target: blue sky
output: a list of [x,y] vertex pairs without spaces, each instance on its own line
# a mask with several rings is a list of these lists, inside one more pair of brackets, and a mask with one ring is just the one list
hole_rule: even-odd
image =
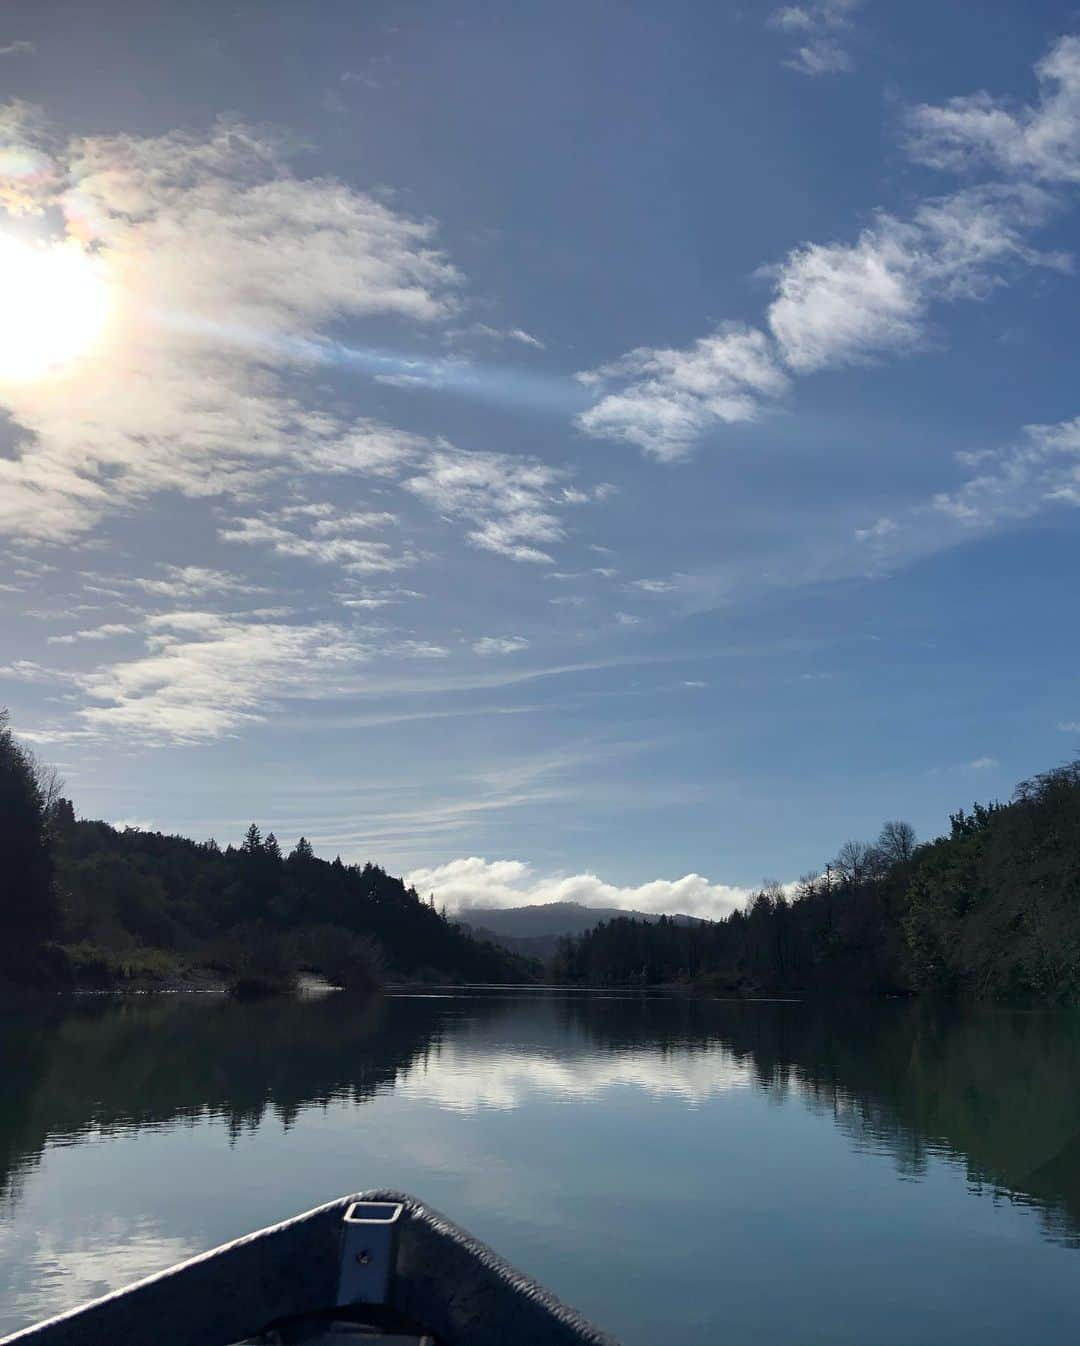
[[932,836],[960,803],[1008,795],[1015,780],[1069,756],[1080,736],[1075,590],[1080,469],[1076,212],[1080,172],[1080,15],[1051,3],[564,4],[191,4],[6,6],[0,42],[0,277],[9,296],[0,324],[0,699],[42,758],[57,762],[82,814],[235,841],[253,817],[289,845],[304,832],[322,853],[379,861],[457,904],[567,898],[719,913],[765,876],[790,880],[895,816]]

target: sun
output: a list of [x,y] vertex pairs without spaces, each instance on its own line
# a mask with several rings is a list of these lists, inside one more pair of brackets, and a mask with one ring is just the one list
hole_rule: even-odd
[[34,244],[0,233],[0,382],[22,382],[41,378],[60,370],[89,351],[103,332],[109,308],[109,290],[97,259],[73,241]]

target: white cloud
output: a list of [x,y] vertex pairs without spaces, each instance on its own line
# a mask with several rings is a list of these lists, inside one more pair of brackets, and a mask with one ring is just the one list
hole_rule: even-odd
[[1069,36],[1059,39],[1034,69],[1040,86],[1038,104],[1016,107],[985,92],[951,99],[941,106],[921,105],[909,113],[910,152],[921,161],[940,168],[961,169],[987,164],[1005,173],[1049,183],[1080,183],[1080,37]]
[[794,535],[789,545],[776,545],[766,573],[754,558],[731,557],[712,570],[672,577],[676,601],[689,610],[705,610],[747,599],[769,590],[831,583],[849,578],[874,579],[894,573],[899,567],[988,536],[998,529],[1018,526],[1046,511],[1080,507],[1080,417],[1059,424],[1027,426],[1019,440],[1004,447],[956,454],[960,467],[976,470],[951,489],[893,511],[888,518],[858,528],[848,515],[838,527]]
[[538,1097],[547,1100],[592,1099],[633,1090],[655,1098],[673,1097],[694,1104],[755,1084],[754,1067],[748,1059],[739,1059],[717,1041],[680,1054],[635,1046],[574,1055],[561,1046],[558,1053],[487,1044],[481,1055],[473,1044],[451,1037],[441,1043],[436,1059],[422,1058],[398,1075],[394,1090],[403,1097],[436,1102],[440,1108],[464,1114],[490,1109],[511,1111]]
[[575,902],[592,907],[617,907],[651,913],[686,914],[715,919],[743,906],[753,890],[711,882],[696,873],[673,880],[660,879],[634,886],[615,886],[591,874],[537,876],[527,863],[516,860],[489,861],[479,857],[464,857],[439,865],[414,870],[405,877],[422,895],[434,891],[437,904],[445,903],[450,910],[466,912],[473,907],[501,908],[557,902]]
[[418,591],[398,587],[394,588],[375,588],[371,586],[361,586],[354,591],[334,594],[335,599],[344,607],[352,609],[370,610],[382,608],[411,598],[415,599],[425,597]]
[[981,756],[967,763],[968,769],[977,771],[988,770],[997,767],[999,764],[997,759],[991,756]]
[[511,328],[507,334],[511,340],[542,350],[546,348],[545,343],[523,329],[519,328]]
[[[545,547],[562,542],[567,534],[558,512],[569,505],[607,498],[611,490],[604,482],[587,492],[567,485],[567,472],[537,460],[492,452],[463,450],[442,439],[432,442],[367,422],[358,433],[315,458],[315,465],[327,471],[347,470],[395,479],[404,489],[447,519],[465,521],[467,541],[474,547],[526,563],[551,564],[552,557]],[[382,513],[357,516],[366,526],[389,523],[393,517]],[[330,521],[320,521],[312,531],[325,535],[333,531]]]
[[526,563],[552,563],[552,556],[542,547],[562,541],[566,531],[554,511],[559,502],[564,473],[538,461],[495,453],[465,452],[444,444],[432,451],[419,472],[403,481],[406,488],[446,517],[463,519],[472,524],[466,536],[472,545]]
[[812,77],[826,74],[846,72],[852,68],[852,60],[847,50],[835,39],[820,37],[809,43],[798,47],[787,64],[793,69]]
[[[306,468],[332,474],[359,474],[380,478],[393,478],[419,458],[428,448],[428,442],[423,438],[370,419],[359,419],[337,433],[316,439],[306,447]],[[332,428],[338,428],[335,422],[331,422]]]
[[50,636],[46,639],[49,644],[70,644],[81,641],[101,641],[123,635],[134,634],[134,628],[128,625],[120,623],[107,623],[98,627],[83,629],[72,633]]
[[[754,328],[730,327],[685,349],[638,348],[615,362],[578,375],[579,381],[603,394],[575,423],[588,434],[633,443],[658,460],[671,462],[686,456],[696,440],[715,425],[755,420],[769,402],[788,390],[788,371],[801,376],[830,367],[865,363],[886,353],[909,350],[924,342],[930,304],[984,299],[1005,282],[1011,266],[1070,267],[1070,260],[1059,254],[1043,254],[1027,244],[1026,234],[1044,222],[1054,206],[1052,198],[1036,186],[1019,185],[975,188],[921,203],[908,221],[881,211],[854,243],[805,244],[793,249],[781,265],[762,270],[774,280],[775,296],[766,313],[770,336]],[[615,392],[604,392],[613,382],[622,384]]]
[[86,695],[102,705],[89,705],[77,713],[87,728],[104,733],[117,732],[156,741],[200,742],[233,732],[245,723],[262,719],[268,705],[278,696],[312,696],[334,687],[335,676],[369,659],[374,651],[341,626],[332,623],[298,624],[252,620],[209,612],[189,611],[149,617],[146,655],[80,676],[78,680]]
[[851,70],[853,63],[850,54],[839,38],[851,26],[850,17],[860,4],[862,0],[812,0],[808,4],[783,7],[770,14],[769,25],[777,30],[795,36],[798,44],[785,64],[803,74],[814,76]]
[[390,643],[382,649],[381,653],[399,655],[407,658],[438,659],[448,657],[450,651],[445,647],[432,642],[414,639],[409,639]]
[[44,682],[66,679],[69,675],[48,668],[35,661],[19,659],[4,665],[0,665],[0,677],[31,682]]
[[477,322],[466,328],[455,328],[447,330],[444,337],[448,341],[454,341],[462,337],[480,337],[495,341],[510,341],[541,350],[547,349],[545,343],[524,329],[519,327],[504,329],[497,328],[487,324]]
[[42,204],[60,183],[60,173],[48,149],[50,139],[39,108],[17,99],[0,106],[0,207],[15,215],[41,215],[43,208]]
[[[317,536],[339,536],[365,530],[396,524],[398,520],[394,514],[387,512],[348,512],[335,516],[331,506],[326,506],[312,525],[312,532]],[[288,514],[289,510],[282,513]]]
[[584,385],[601,390],[616,386],[577,418],[577,425],[589,435],[631,442],[662,462],[683,458],[700,434],[714,423],[732,424],[756,418],[762,399],[782,394],[788,381],[776,362],[767,335],[754,329],[731,324],[683,349],[639,347],[618,360],[577,376]]
[[1044,221],[1052,203],[1037,188],[978,188],[922,203],[909,221],[882,213],[854,244],[807,244],[793,250],[775,273],[777,294],[768,312],[769,326],[784,361],[799,374],[832,366],[863,362],[883,352],[911,348],[923,340],[926,315],[930,302],[985,298],[1002,280],[1000,267],[1010,262],[1064,266],[1064,258],[1036,253],[1023,241],[1026,232]]
[[[108,329],[97,347],[48,378],[4,385],[0,400],[23,435],[14,458],[0,458],[0,530],[62,541],[86,532],[105,514],[168,488],[196,497],[250,489],[295,461],[370,470],[401,454],[401,436],[300,402],[286,377],[309,366],[322,329],[342,317],[385,313],[427,324],[452,312],[461,277],[434,244],[434,229],[332,179],[294,178],[280,144],[243,126],[222,122],[206,137],[169,133],[158,137],[112,136],[75,140],[56,150],[31,110],[9,107],[0,117],[0,202],[10,211],[50,208],[63,218],[68,243],[93,245],[95,263],[112,296]],[[26,175],[28,155],[40,168]]]
[[859,541],[884,537],[896,531],[897,525],[895,521],[887,517],[881,517],[872,524],[864,528],[855,529],[855,538]]
[[492,637],[488,636],[478,639],[472,646],[474,652],[480,655],[506,655],[527,649],[530,643],[526,638],[518,636],[504,637]]
[[[909,351],[925,343],[932,305],[987,298],[1021,267],[1072,268],[1071,256],[1035,250],[1028,239],[1061,204],[1040,184],[1080,180],[1080,38],[1060,41],[1038,68],[1045,92],[1041,107],[1021,113],[950,103],[944,110],[924,107],[912,114],[913,152],[947,168],[979,155],[1013,171],[1015,181],[978,186],[920,202],[907,219],[881,210],[853,242],[801,243],[780,264],[760,270],[775,286],[764,330],[731,324],[683,349],[640,347],[613,362],[577,376],[599,399],[577,418],[577,425],[590,435],[629,442],[664,462],[683,458],[702,435],[717,425],[752,421],[788,387],[788,376],[867,362],[889,353]],[[791,32],[844,27],[853,5],[815,5],[785,8],[773,16],[774,25]]]
[[82,743],[97,738],[92,730],[67,728],[62,726],[40,726],[28,729],[20,729],[19,737],[30,743],[56,745]]
[[138,578],[132,582],[149,594],[176,599],[189,599],[214,594],[249,594],[265,592],[262,587],[246,583],[223,571],[194,565],[181,566],[163,565],[164,578]]
[[432,385],[433,380],[430,375],[420,375],[400,373],[389,374],[384,373],[374,375],[374,381],[386,386],[407,389],[418,387],[427,387]]
[[985,451],[976,457],[983,470],[955,490],[934,495],[929,509],[974,534],[1001,522],[1021,520],[1058,503],[1080,508],[1080,416],[1072,420],[1053,425],[1026,426],[1023,440],[1000,451]]
[[266,545],[279,555],[336,565],[349,574],[392,572],[412,564],[415,558],[410,551],[395,552],[389,544],[363,537],[348,536],[351,532],[367,530],[376,521],[394,518],[390,515],[345,514],[332,519],[320,518],[309,522],[310,533],[306,536],[275,521],[273,514],[236,519],[218,531],[222,541],[250,545]]

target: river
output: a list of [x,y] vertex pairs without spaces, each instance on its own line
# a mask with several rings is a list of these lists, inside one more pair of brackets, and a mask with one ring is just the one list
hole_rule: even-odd
[[216,1244],[355,1189],[390,1186],[412,1191],[442,1210],[630,1346],[837,1345],[913,1346],[1074,1343],[1080,1318],[1080,1015],[944,1010],[909,1003],[827,1009],[792,1003],[736,1003],[660,996],[496,990],[393,997],[360,1006],[338,993],[246,1005],[197,995],[61,1000],[0,1013],[0,1334],[77,1303]]

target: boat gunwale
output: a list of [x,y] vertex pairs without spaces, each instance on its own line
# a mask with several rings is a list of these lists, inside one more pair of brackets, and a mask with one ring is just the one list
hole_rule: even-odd
[[403,1206],[397,1267],[389,1302],[423,1324],[445,1346],[495,1346],[510,1341],[525,1346],[617,1346],[614,1340],[444,1215],[407,1193],[377,1188],[340,1198],[216,1247],[89,1302],[0,1339],[0,1346],[147,1346],[228,1346],[282,1318],[332,1306],[337,1286],[341,1229],[346,1210],[353,1202],[396,1202]]

